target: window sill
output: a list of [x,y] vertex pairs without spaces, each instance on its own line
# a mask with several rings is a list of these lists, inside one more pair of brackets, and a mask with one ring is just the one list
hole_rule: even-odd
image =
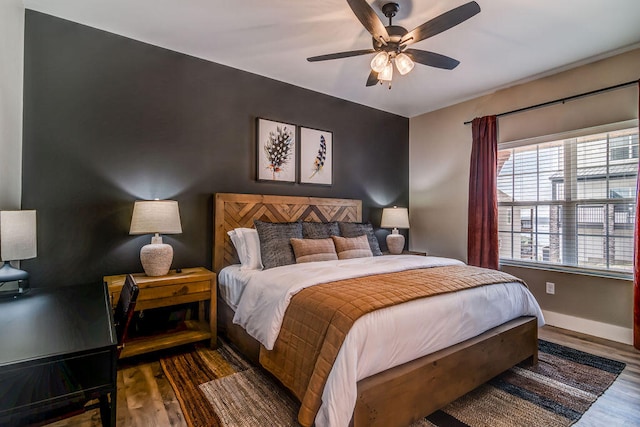
[[633,282],[633,273],[609,272],[598,270],[592,270],[575,267],[552,265],[548,264],[527,262],[505,259],[499,259],[500,266],[505,266],[525,268],[558,272],[580,275],[592,276],[604,278],[621,280]]

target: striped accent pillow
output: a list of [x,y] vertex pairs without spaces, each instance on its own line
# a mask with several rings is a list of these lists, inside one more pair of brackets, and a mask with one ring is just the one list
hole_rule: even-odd
[[337,253],[339,259],[346,259],[367,257],[371,257],[373,256],[367,236],[363,234],[363,235],[356,237],[351,237],[349,238],[337,236],[332,236],[332,237]]
[[331,238],[321,239],[307,239],[291,238],[290,240],[296,259],[296,263],[300,263],[333,260],[337,260],[338,258],[333,240]]
[[344,237],[358,237],[364,233],[367,237],[371,251],[374,256],[380,256],[382,255],[377,238],[374,233],[372,224],[369,222],[365,223],[343,222],[339,222],[340,235]]

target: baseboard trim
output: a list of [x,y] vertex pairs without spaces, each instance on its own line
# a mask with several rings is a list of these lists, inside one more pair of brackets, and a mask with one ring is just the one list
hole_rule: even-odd
[[633,345],[633,329],[577,317],[549,311],[543,310],[546,324],[586,334],[626,344]]

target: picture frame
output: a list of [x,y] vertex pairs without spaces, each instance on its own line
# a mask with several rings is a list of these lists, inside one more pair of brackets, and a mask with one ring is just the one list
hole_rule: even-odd
[[257,181],[295,182],[297,174],[297,126],[292,124],[274,121],[258,117],[257,122],[256,142],[257,156]]
[[333,163],[333,134],[329,131],[316,129],[305,127],[300,127],[300,150],[299,183],[306,184],[332,185]]

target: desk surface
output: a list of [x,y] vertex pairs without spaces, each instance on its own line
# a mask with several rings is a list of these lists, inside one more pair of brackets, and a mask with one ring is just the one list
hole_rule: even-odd
[[115,426],[116,414],[116,350],[117,342],[105,284],[33,289],[28,293],[17,298],[0,300],[0,399],[0,425],[27,425],[33,423],[40,424],[57,415],[80,409],[85,402],[96,397],[100,398],[101,418],[104,425]]
[[115,346],[117,342],[104,284],[91,284],[87,285],[52,288],[32,288],[29,293],[16,298],[0,299],[0,367],[14,364]]

